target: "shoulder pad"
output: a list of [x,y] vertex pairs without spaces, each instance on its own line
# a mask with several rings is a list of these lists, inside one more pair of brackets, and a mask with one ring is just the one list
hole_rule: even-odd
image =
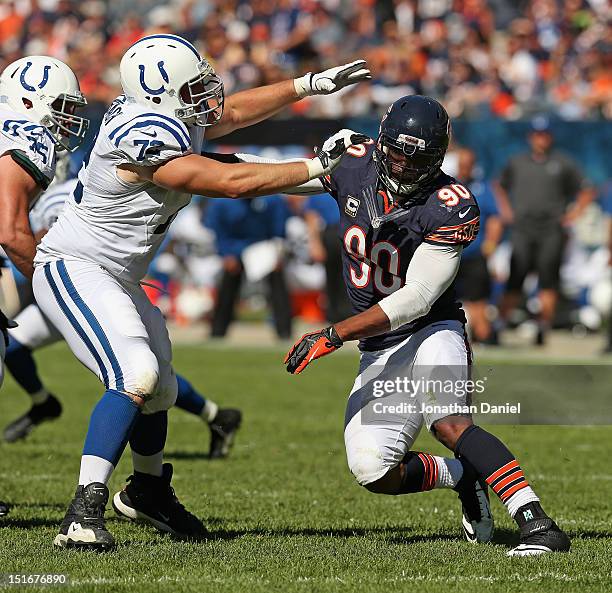
[[354,145],[350,147],[346,150],[346,156],[343,160],[364,158],[365,157],[372,153],[375,147],[375,140],[370,138],[366,142],[359,144]]
[[348,178],[353,179],[355,174],[355,170],[364,168],[371,162],[372,154],[375,147],[375,141],[370,139],[364,143],[355,145],[348,148],[339,166],[328,176],[322,179],[324,186],[327,192],[335,196],[344,181]]
[[123,123],[116,122],[117,125],[113,127],[113,121],[108,128],[108,138],[114,149],[124,161],[147,166],[157,165],[171,159],[191,152],[191,139],[186,125],[178,119],[161,114],[150,112],[144,112]]
[[452,179],[453,182],[436,188],[428,198],[424,221],[425,239],[427,243],[450,245],[467,245],[475,239],[479,230],[480,212],[476,200],[469,189]]
[[56,153],[55,142],[49,131],[42,125],[20,117],[12,119],[5,119],[0,127],[0,131],[9,144],[8,151],[15,152],[14,157],[17,162],[31,174],[39,185],[45,189],[54,178],[56,165]]

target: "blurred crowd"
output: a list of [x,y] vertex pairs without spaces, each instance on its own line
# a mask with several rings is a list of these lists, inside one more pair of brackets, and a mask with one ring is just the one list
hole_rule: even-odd
[[371,84],[359,86],[338,98],[316,97],[295,105],[294,111],[311,117],[378,116],[396,96],[417,92],[441,98],[452,117],[482,117],[492,114],[512,120],[545,110],[567,120],[612,118],[612,42],[611,9],[608,0],[256,0],[14,0],[0,3],[0,68],[23,54],[49,54],[67,61],[77,73],[88,99],[107,104],[119,93],[118,62],[125,49],[145,33],[177,32],[194,42],[224,78],[228,92],[275,81],[358,58],[366,58],[375,76]]

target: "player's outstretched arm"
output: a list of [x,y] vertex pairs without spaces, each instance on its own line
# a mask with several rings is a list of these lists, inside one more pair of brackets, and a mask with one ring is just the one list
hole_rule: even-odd
[[346,341],[363,339],[388,332],[427,314],[435,302],[452,283],[458,270],[462,245],[435,245],[424,243],[416,249],[408,267],[405,285],[370,308],[322,330],[303,335],[284,358],[288,373],[297,374],[303,371],[310,362],[333,352],[342,346]]
[[31,278],[33,274],[33,261],[36,251],[36,243],[30,227],[28,214],[30,205],[41,189],[31,175],[15,162],[10,154],[5,154],[0,159],[0,244],[9,258],[27,278]]
[[[202,155],[221,162],[230,163],[249,163],[272,164],[306,162],[310,159],[304,158],[274,159],[246,153],[227,154],[223,153],[209,153],[207,152]],[[321,178],[314,178],[300,185],[284,189],[283,193],[294,195],[315,195],[327,192]]]
[[[316,179],[331,172],[340,162],[345,152],[351,145],[363,142],[364,136],[349,130],[342,130],[326,140],[321,149],[314,158],[303,161],[278,164],[244,163],[232,163],[222,162],[199,155],[189,155],[170,160],[156,167],[145,167],[129,164],[123,164],[118,167],[121,176],[127,181],[147,180],[167,189],[211,197],[227,197],[234,198],[251,197],[282,192],[311,180]],[[130,173],[136,178],[129,178]]]
[[290,104],[310,95],[330,94],[355,83],[371,79],[371,75],[364,60],[359,60],[330,69],[318,73],[309,73],[299,78],[239,92],[226,98],[224,104],[224,112],[220,122],[209,128],[206,133],[206,139],[219,138],[235,130],[252,125],[271,117]]

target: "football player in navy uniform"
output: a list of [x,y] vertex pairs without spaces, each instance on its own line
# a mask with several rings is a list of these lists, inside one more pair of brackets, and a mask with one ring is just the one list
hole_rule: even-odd
[[[341,216],[340,230],[343,247],[343,276],[355,314],[325,329],[304,335],[289,352],[285,360],[289,373],[300,374],[311,361],[334,352],[348,341],[359,340],[360,369],[348,401],[345,423],[345,443],[349,467],[359,483],[372,492],[395,495],[449,487],[457,491],[463,507],[463,530],[470,541],[490,541],[494,529],[486,490],[491,487],[520,527],[520,543],[508,555],[522,556],[570,550],[570,539],[545,513],[514,456],[500,440],[473,423],[467,408],[470,394],[459,388],[450,393],[436,385],[434,378],[462,386],[470,377],[471,352],[465,336],[465,314],[455,296],[454,282],[463,248],[475,238],[479,227],[479,207],[470,190],[440,169],[449,142],[450,120],[443,106],[429,97],[406,96],[393,103],[382,120],[378,138],[350,148],[339,167],[321,182],[337,201]],[[456,455],[452,459],[410,450],[424,423],[434,436]],[[422,390],[418,380],[432,380]]]

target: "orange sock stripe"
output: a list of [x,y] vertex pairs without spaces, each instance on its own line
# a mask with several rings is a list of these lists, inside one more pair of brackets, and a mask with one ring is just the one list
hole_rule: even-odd
[[496,492],[497,496],[501,497],[500,498],[500,499],[504,497],[508,491],[512,489],[516,484],[523,483],[523,482],[527,484],[526,478],[522,477],[518,477],[513,481],[509,483],[503,488]]
[[430,462],[426,454],[422,453],[419,453],[419,457],[424,467],[424,476],[422,486],[422,491],[426,491],[430,489],[428,487],[431,471]]
[[524,480],[524,475],[521,469],[519,468],[508,476],[501,480],[492,487],[495,492],[498,493],[506,486],[521,476]]
[[516,459],[514,459],[503,466],[497,470],[486,479],[486,481],[489,485],[498,478],[508,471],[515,468],[519,465]]
[[439,470],[438,465],[434,457],[432,455],[432,463],[434,468],[434,472],[432,482],[432,489],[436,487],[435,486],[437,482]]
[[506,492],[500,496],[500,500],[505,504],[513,494],[522,489],[529,486],[528,481],[523,480],[511,488]]
[[427,491],[433,489],[435,482],[435,478],[434,478],[437,466],[437,465],[431,456],[427,454],[423,453],[418,453],[419,457],[424,465],[424,476],[422,488],[423,491]]

